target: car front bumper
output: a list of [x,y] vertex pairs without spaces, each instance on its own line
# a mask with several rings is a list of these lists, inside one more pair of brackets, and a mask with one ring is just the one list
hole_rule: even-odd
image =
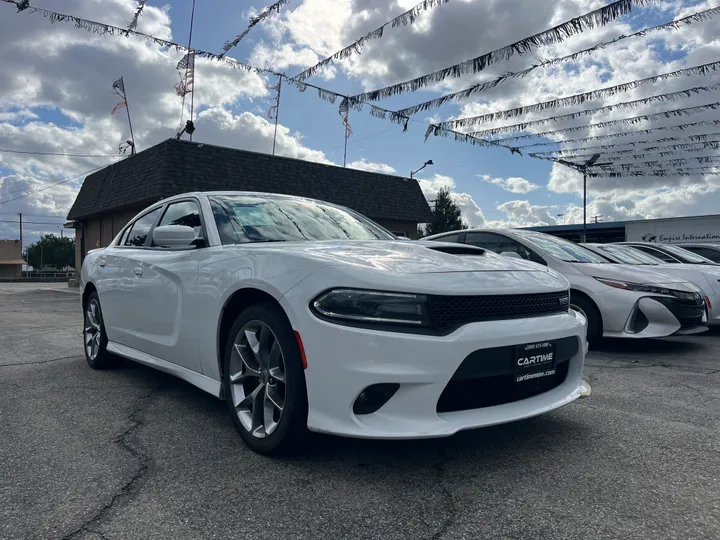
[[[306,377],[309,405],[308,428],[314,431],[363,438],[406,439],[450,436],[458,431],[509,422],[538,415],[560,407],[589,394],[589,386],[580,379],[587,350],[585,318],[574,312],[542,317],[471,323],[445,336],[419,335],[337,325],[317,318],[309,312],[291,322],[301,336],[307,357]],[[518,391],[512,375],[515,345],[552,340],[565,343],[566,362],[560,363],[560,345],[555,345],[558,352],[555,381],[530,381],[525,388],[533,391]],[[367,388],[379,384],[400,385],[390,399],[376,411],[369,414],[355,414],[353,407],[359,395]],[[487,375],[497,378],[485,380]]]
[[706,331],[708,319],[703,301],[699,301],[691,305],[676,298],[622,290],[617,289],[597,293],[594,297],[602,314],[603,320],[604,337],[639,339],[665,337],[675,334],[690,334]]

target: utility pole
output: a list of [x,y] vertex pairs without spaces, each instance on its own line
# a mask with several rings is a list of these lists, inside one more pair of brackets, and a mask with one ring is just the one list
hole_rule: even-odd
[[[23,236],[22,217],[22,213],[19,213],[19,235],[20,239],[21,255],[21,260],[23,257],[22,255],[23,251]],[[21,268],[21,278],[22,276],[22,266]],[[26,264],[27,266],[27,262],[26,260]]]
[[41,243],[40,247],[41,249],[40,268],[40,272],[42,272],[43,264],[43,246]]

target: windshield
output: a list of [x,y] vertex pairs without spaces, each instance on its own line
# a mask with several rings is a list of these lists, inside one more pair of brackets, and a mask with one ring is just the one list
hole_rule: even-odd
[[600,250],[609,253],[621,262],[621,263],[633,265],[657,265],[662,263],[663,261],[629,246],[601,245],[603,246],[595,246]]
[[555,258],[565,262],[582,263],[610,264],[606,259],[590,250],[572,242],[556,237],[547,234],[523,231],[514,231],[520,236],[529,241]]
[[667,251],[671,254],[676,256],[680,258],[684,261],[694,264],[713,264],[713,261],[677,246],[669,244],[663,244],[660,248]]
[[394,236],[369,220],[350,210],[317,201],[281,197],[242,195],[223,195],[210,197],[215,219],[223,244],[249,243],[260,242],[342,240],[395,240]]

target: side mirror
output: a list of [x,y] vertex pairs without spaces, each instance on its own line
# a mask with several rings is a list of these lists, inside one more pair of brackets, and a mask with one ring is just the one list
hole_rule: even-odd
[[153,234],[153,241],[156,246],[169,248],[188,247],[195,241],[196,237],[195,231],[192,227],[179,225],[167,225],[154,228]]
[[501,252],[500,255],[503,256],[513,258],[517,258],[522,259],[521,255],[517,252]]

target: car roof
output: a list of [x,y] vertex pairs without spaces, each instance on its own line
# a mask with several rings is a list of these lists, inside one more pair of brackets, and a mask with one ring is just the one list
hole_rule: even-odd
[[187,192],[162,199],[157,204],[170,202],[174,200],[192,197],[207,196],[205,197],[216,196],[239,196],[258,197],[286,199],[311,202],[323,204],[340,208],[345,208],[339,205],[325,201],[306,197],[268,192],[236,191],[222,190],[224,191],[203,191]]
[[677,245],[681,247],[684,246],[705,247],[711,248],[720,249],[720,243],[704,243],[694,242],[690,242],[688,243],[679,244]]
[[470,228],[468,229],[457,229],[457,230],[440,233],[423,238],[422,240],[431,240],[435,238],[438,238],[449,235],[473,232],[486,232],[507,233],[511,233],[518,232],[518,229],[508,228]]

